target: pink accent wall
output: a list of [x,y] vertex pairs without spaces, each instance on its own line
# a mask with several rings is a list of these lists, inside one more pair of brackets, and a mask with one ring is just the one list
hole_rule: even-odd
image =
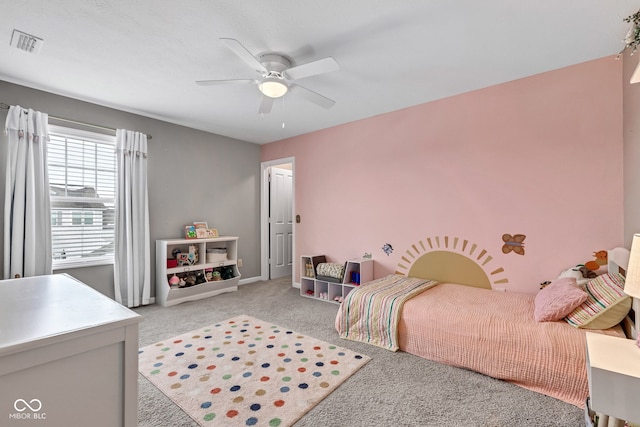
[[[324,254],[337,263],[372,252],[376,278],[396,271],[403,256],[414,262],[406,251],[432,237],[466,240],[493,258],[484,271],[502,268],[509,283],[495,285],[510,291],[536,293],[540,282],[555,278],[563,269],[592,260],[594,251],[623,245],[623,189],[622,62],[609,57],[385,114],[262,146],[262,162],[295,156],[296,214],[301,215],[301,223],[295,225],[296,251],[296,282],[299,282],[299,255]],[[502,253],[502,234],[525,234],[525,256]],[[389,256],[381,249],[386,242],[394,247]]]

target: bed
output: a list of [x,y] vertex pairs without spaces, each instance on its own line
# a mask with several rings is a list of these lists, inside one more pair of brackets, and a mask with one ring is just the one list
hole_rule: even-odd
[[[586,331],[621,336],[626,336],[621,324],[605,329],[583,329],[570,324],[566,320],[550,321],[535,321],[534,316],[536,296],[509,292],[498,292],[443,280],[431,281],[427,271],[422,278],[392,275],[362,285],[347,295],[336,316],[336,329],[342,338],[363,342],[396,351],[401,350],[431,360],[479,372],[561,400],[583,409],[589,392],[586,365]],[[618,248],[610,252],[608,276],[625,271],[618,266],[627,266],[629,252],[625,249]],[[628,315],[625,320],[628,326]]]

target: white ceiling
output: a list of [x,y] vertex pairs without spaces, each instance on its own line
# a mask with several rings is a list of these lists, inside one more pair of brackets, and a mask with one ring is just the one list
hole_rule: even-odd
[[[261,144],[326,128],[609,55],[614,56],[625,46],[622,40],[630,26],[622,20],[640,8],[640,0],[342,0],[56,0],[3,0],[0,9],[0,79],[11,82],[242,140]],[[276,102],[270,115],[257,115],[261,95],[253,85],[198,86],[193,81],[211,79],[252,79],[260,76],[218,40],[223,37],[236,39],[255,55],[270,52],[286,54],[295,66],[330,56],[338,62],[341,70],[299,80],[299,84],[336,101],[332,109],[324,109],[291,92]],[[13,28],[45,39],[39,54],[33,55],[9,46]]]

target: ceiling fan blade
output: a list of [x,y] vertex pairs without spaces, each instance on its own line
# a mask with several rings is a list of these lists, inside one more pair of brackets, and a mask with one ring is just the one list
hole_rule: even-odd
[[339,70],[339,64],[331,57],[327,57],[322,59],[297,66],[295,66],[284,71],[284,74],[288,79],[295,80],[316,75]]
[[258,81],[251,79],[227,79],[225,80],[206,80],[196,81],[195,83],[199,85],[206,86],[216,85],[229,84],[250,84],[248,83],[254,84]]
[[220,41],[237,55],[249,65],[259,72],[267,72],[267,70],[261,62],[238,41],[236,39],[228,38],[220,38]]
[[267,114],[271,112],[273,105],[275,101],[275,98],[268,97],[263,95],[261,103],[258,112],[260,114]]
[[335,105],[335,101],[317,93],[300,85],[290,84],[289,90],[320,106],[324,108],[330,108]]

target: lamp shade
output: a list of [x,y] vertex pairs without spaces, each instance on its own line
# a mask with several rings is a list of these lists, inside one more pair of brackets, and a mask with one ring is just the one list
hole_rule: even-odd
[[636,298],[640,298],[640,234],[634,234],[630,254],[626,275],[624,290],[626,294]]
[[277,78],[267,77],[259,84],[259,90],[266,96],[273,98],[277,98],[281,97],[288,91],[288,87],[281,80]]

